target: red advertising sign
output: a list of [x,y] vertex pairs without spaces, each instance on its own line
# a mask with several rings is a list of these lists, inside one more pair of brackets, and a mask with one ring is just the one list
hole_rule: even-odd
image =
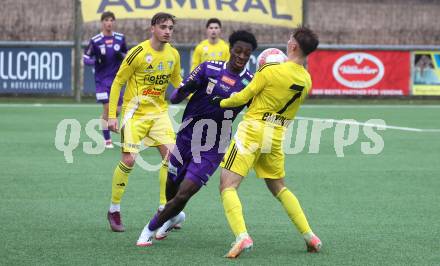
[[311,95],[409,95],[410,73],[410,53],[407,51],[344,51],[320,50],[311,54],[308,59],[308,69],[311,74],[313,83],[311,93]]

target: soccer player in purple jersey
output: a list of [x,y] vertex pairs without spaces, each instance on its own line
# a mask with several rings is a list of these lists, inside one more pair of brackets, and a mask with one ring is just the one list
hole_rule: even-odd
[[151,246],[154,233],[158,240],[165,238],[173,227],[184,220],[185,215],[182,211],[188,201],[209,179],[218,167],[223,157],[230,140],[232,123],[244,106],[227,109],[222,109],[209,103],[214,96],[227,97],[242,90],[252,79],[252,75],[245,67],[252,52],[257,48],[257,41],[252,33],[245,31],[236,31],[229,36],[230,50],[230,58],[229,62],[217,61],[207,61],[198,66],[186,79],[181,87],[173,92],[170,98],[172,103],[179,103],[191,93],[194,93],[187,105],[183,115],[181,128],[177,135],[176,146],[170,157],[166,190],[167,202],[163,210],[157,213],[144,228],[137,242],[138,246]]
[[[123,34],[113,31],[115,16],[112,12],[107,11],[101,14],[102,29],[101,33],[91,38],[87,47],[84,52],[83,59],[84,64],[87,65],[94,66],[96,89],[96,98],[98,102],[103,104],[103,112],[101,118],[106,122],[103,126],[103,132],[106,148],[113,148],[110,132],[107,125],[108,117],[110,88],[117,72],[127,52],[127,48],[125,38]],[[118,103],[118,114],[122,103],[122,93]]]

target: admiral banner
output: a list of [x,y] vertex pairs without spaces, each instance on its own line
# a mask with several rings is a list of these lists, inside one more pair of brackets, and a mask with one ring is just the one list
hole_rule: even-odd
[[71,89],[71,48],[0,48],[0,93],[25,93],[34,94],[38,93],[53,94],[72,94]]
[[113,11],[118,19],[125,18],[138,18],[145,19],[152,18],[155,13],[160,12],[166,12],[171,13],[179,19],[200,19],[205,20],[210,17],[216,17],[223,20],[251,23],[256,23],[277,26],[294,27],[302,23],[302,0],[201,0],[102,0],[98,1],[92,0],[82,0],[82,10],[84,22],[96,21],[100,19],[100,14],[106,11]]
[[410,52],[404,51],[344,51],[320,50],[311,54],[308,59],[308,69],[312,76],[313,86],[312,85],[311,95],[368,95],[372,96],[385,95],[389,95],[400,96],[409,94],[410,74]]
[[440,52],[426,51],[418,51],[413,53],[412,67],[413,71],[412,76],[412,89],[413,95],[440,95]]

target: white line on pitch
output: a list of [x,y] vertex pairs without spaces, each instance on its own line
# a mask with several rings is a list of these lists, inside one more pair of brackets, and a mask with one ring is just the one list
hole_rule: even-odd
[[304,120],[319,121],[326,122],[339,123],[351,125],[356,125],[381,128],[388,129],[417,132],[440,132],[440,129],[423,129],[407,127],[403,127],[387,125],[382,125],[369,123],[365,123],[354,121],[339,120],[331,119],[314,118],[297,116],[296,118],[295,116],[295,120]]
[[[331,119],[314,118],[306,117],[300,117],[298,116],[294,119],[299,120],[326,121],[338,123],[353,124],[365,126],[376,127],[381,127],[385,128],[405,131],[420,132],[440,132],[440,129],[424,129],[386,125],[385,126],[376,124],[347,121]],[[301,107],[310,108],[375,108],[436,108],[440,108],[440,105],[304,105]],[[100,108],[100,104],[46,104],[36,103],[26,104],[24,103],[20,104],[16,104],[0,103],[0,107],[21,107],[33,108],[37,107],[66,108],[70,107],[79,108],[92,108]],[[183,104],[176,105],[169,105],[170,109],[182,109],[186,106]]]

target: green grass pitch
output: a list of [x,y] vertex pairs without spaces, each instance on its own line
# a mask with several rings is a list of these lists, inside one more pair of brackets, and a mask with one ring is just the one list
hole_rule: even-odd
[[[218,265],[222,264],[271,265],[440,265],[440,132],[409,131],[401,128],[390,128],[378,132],[386,144],[379,155],[366,155],[361,152],[361,142],[369,140],[363,135],[352,145],[344,149],[345,157],[337,158],[334,148],[334,128],[325,130],[322,134],[319,153],[308,154],[311,124],[308,128],[306,145],[301,153],[286,156],[286,182],[299,199],[313,229],[323,241],[323,251],[318,254],[306,254],[304,243],[277,200],[272,197],[262,181],[256,179],[253,172],[245,179],[239,190],[248,229],[254,240],[254,250],[233,261],[222,258],[233,239],[225,218],[218,191],[219,173],[215,174],[207,185],[189,203],[186,209],[187,219],[182,230],[172,232],[168,238],[148,248],[135,247],[135,242],[148,217],[152,216],[158,206],[158,183],[157,172],[147,172],[137,166],[132,172],[122,204],[123,220],[127,229],[126,233],[111,233],[106,218],[110,197],[112,172],[120,158],[119,148],[96,155],[84,154],[82,143],[90,140],[84,129],[88,120],[99,117],[100,105],[46,105],[36,106],[31,103],[14,105],[3,103],[0,107],[1,194],[0,211],[0,260],[2,265],[29,264],[75,265],[90,264],[120,265],[124,264],[143,265]],[[354,119],[362,123],[372,118],[382,118],[390,126],[424,129],[440,129],[440,106],[339,106],[333,105],[315,106],[307,105],[299,111],[299,117],[342,119]],[[57,150],[54,143],[57,124],[65,118],[77,119],[82,127],[80,144],[73,154],[73,164],[66,163],[63,153]],[[153,149],[147,149],[141,156],[149,162],[159,162],[159,153]]]

